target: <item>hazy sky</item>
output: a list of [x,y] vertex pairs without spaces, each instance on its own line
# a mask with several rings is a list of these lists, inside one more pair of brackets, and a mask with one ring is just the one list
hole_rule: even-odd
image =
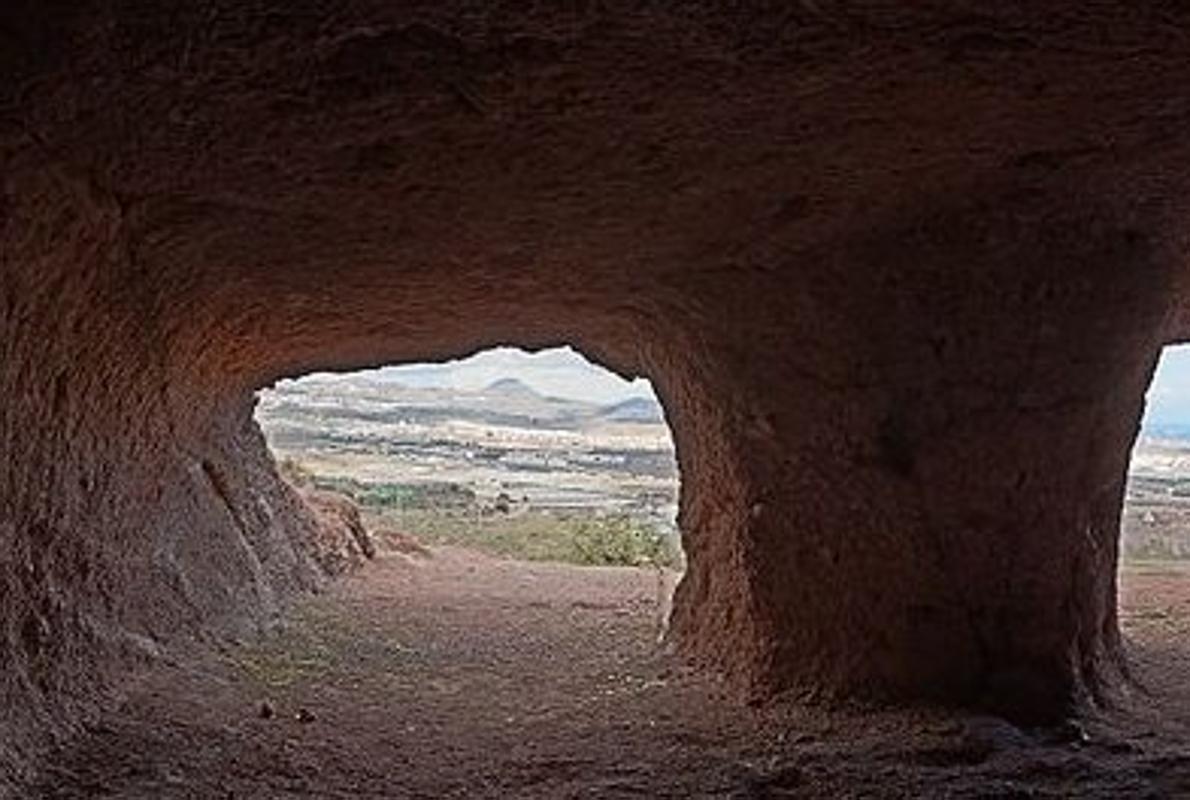
[[1183,425],[1190,424],[1190,346],[1166,347],[1162,355],[1147,395],[1147,406],[1144,423],[1146,427],[1166,425]]
[[420,364],[386,367],[376,371],[379,376],[413,387],[444,387],[466,389],[480,389],[502,378],[517,378],[542,394],[602,403],[612,403],[632,397],[654,397],[651,384],[643,378],[628,382],[601,367],[594,365],[570,348],[557,348],[531,353],[512,348],[494,348],[465,359],[437,364]]

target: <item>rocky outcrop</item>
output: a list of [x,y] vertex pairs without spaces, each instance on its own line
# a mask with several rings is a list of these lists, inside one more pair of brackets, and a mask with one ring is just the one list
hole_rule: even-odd
[[376,549],[368,532],[361,521],[359,509],[350,498],[331,492],[310,490],[302,493],[302,498],[319,521],[316,537],[309,547],[312,557],[328,575],[342,575],[360,567],[368,560],[375,557]]
[[11,3],[0,9],[0,689],[0,763],[14,779],[36,740],[68,730],[124,665],[172,639],[261,624],[285,596],[315,585],[321,572],[304,549],[314,518],[280,480],[250,417],[252,390],[303,371],[460,355],[489,344],[573,344],[613,369],[653,378],[673,426],[684,480],[681,515],[690,572],[676,596],[671,635],[685,653],[753,690],[982,704],[1049,718],[1096,694],[1119,662],[1113,582],[1121,485],[1149,374],[1161,344],[1188,336],[1186,251],[1188,16],[1166,3],[907,4],[898,2],[777,4],[753,11],[711,4],[490,4],[297,1],[280,8],[218,1],[176,9],[131,2]]

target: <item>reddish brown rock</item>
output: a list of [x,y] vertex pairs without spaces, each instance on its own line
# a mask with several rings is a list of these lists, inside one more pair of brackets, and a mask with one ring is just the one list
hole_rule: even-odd
[[283,375],[461,355],[490,344],[573,344],[616,370],[653,377],[673,425],[684,479],[681,516],[691,572],[676,596],[672,635],[684,651],[763,695],[776,691],[981,704],[1050,718],[1099,690],[1119,659],[1113,576],[1121,485],[1146,383],[1161,344],[1187,336],[1185,242],[1190,18],[1168,3],[800,3],[747,12],[713,4],[498,4],[299,1],[277,9],[222,1],[172,9],[132,2],[8,3],[0,12],[0,698],[0,762],[14,777],[35,743],[69,729],[123,665],[166,640],[256,624],[320,575],[306,550],[313,518],[277,477],[250,415],[250,392]]
[[316,538],[305,547],[328,575],[342,575],[363,565],[366,560],[375,557],[376,550],[368,532],[361,521],[359,509],[351,499],[340,494],[324,491],[308,490],[301,493],[302,498],[314,513],[320,524],[316,528]]

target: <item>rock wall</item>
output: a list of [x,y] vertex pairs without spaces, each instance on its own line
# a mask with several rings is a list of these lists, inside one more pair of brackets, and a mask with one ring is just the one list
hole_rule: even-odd
[[[686,501],[681,509],[692,571],[680,589],[672,628],[695,656],[736,675],[763,695],[778,686],[811,696],[973,702],[1020,720],[1039,722],[1074,711],[1080,701],[1096,699],[1125,668],[1115,623],[1118,517],[1130,454],[1168,307],[1169,275],[1142,239],[1101,216],[1030,203],[953,210],[914,230],[856,242],[832,254],[842,268],[799,308],[771,309],[785,319],[765,318],[765,305],[753,304],[744,341],[766,353],[780,350],[782,336],[812,344],[787,359],[727,360],[703,371],[703,392],[722,417],[709,442],[703,429],[677,430],[695,449],[681,458]],[[731,442],[727,462],[706,455]],[[707,338],[731,342],[734,333],[722,328]]]
[[[211,395],[186,384],[155,346],[154,318],[140,299],[112,223],[93,209],[71,207],[64,201],[54,210],[35,203],[6,218],[5,234],[24,237],[19,250],[8,250],[3,277],[0,431],[4,457],[0,472],[0,690],[6,712],[0,728],[0,777],[14,779],[28,749],[70,729],[114,676],[131,663],[157,652],[160,641],[255,625],[276,611],[279,594],[316,585],[317,571],[295,543],[313,534],[311,521],[291,492],[279,485],[247,403],[213,404]],[[44,211],[57,217],[43,224],[26,215]]]
[[250,417],[251,391],[283,375],[465,354],[484,345],[572,343],[612,368],[654,378],[674,426],[683,478],[682,521],[691,570],[676,599],[673,637],[685,652],[754,691],[977,703],[1050,717],[1097,693],[1118,660],[1113,581],[1120,487],[1149,372],[1161,344],[1190,334],[1184,308],[1190,17],[1167,3],[800,3],[739,8],[718,5],[333,2],[161,4],[118,2],[6,3],[0,13],[0,576],[0,685],[7,714],[0,728],[0,763],[14,779],[36,740],[68,730],[123,665],[169,640],[260,622],[286,595],[315,585],[318,572],[304,553],[312,518],[278,479]]

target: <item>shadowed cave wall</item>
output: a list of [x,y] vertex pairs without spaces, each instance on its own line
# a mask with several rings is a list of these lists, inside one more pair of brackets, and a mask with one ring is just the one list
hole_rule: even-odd
[[519,4],[304,2],[276,9],[257,4],[18,4],[0,11],[0,349],[0,688],[7,713],[0,736],[4,780],[17,778],[33,747],[79,721],[124,666],[179,641],[264,624],[288,596],[320,582],[306,547],[314,523],[298,499],[280,484],[251,416],[252,390],[284,375],[459,355],[500,342],[539,347],[569,341],[611,368],[652,378],[673,427],[683,479],[681,522],[690,570],[677,595],[671,637],[683,653],[752,693],[981,704],[1025,719],[1058,717],[1107,687],[1122,665],[1114,610],[1117,522],[1130,446],[1158,348],[1190,331],[1183,318],[1190,19],[1162,3],[1012,5],[863,3],[783,5],[751,11],[592,4],[523,11]]

